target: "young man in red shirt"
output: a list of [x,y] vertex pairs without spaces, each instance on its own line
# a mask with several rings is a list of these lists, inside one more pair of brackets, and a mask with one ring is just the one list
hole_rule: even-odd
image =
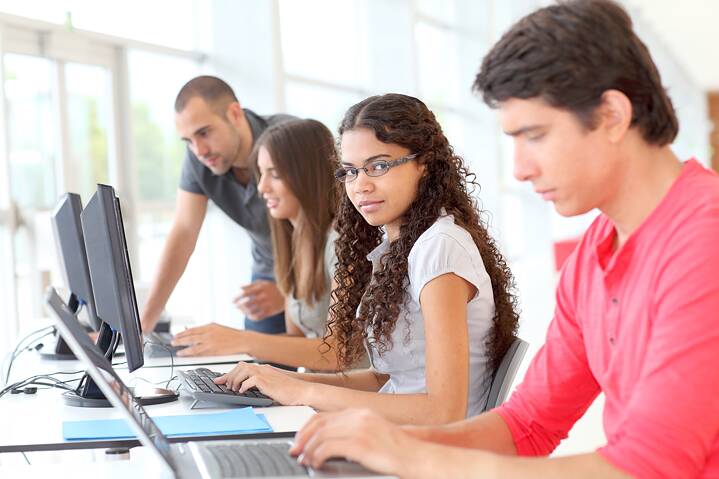
[[[498,108],[503,130],[515,140],[515,176],[522,181],[531,181],[536,191],[566,217],[597,209],[602,211],[564,267],[557,290],[556,311],[544,345],[533,360],[521,385],[505,405],[471,419],[437,428],[399,428],[367,412],[353,411],[316,416],[298,433],[294,451],[304,463],[318,465],[331,456],[346,456],[378,471],[405,477],[719,477],[719,266],[719,177],[693,160],[681,162],[669,148],[678,131],[676,115],[648,51],[633,31],[630,18],[620,6],[607,0],[573,0],[539,10],[517,22],[487,54],[474,84],[489,105]],[[567,457],[547,458],[600,393],[605,393],[604,427],[608,443],[595,452]]]

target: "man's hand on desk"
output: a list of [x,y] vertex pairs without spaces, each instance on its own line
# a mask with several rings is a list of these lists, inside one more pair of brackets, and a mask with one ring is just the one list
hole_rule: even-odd
[[172,346],[178,346],[183,345],[187,347],[177,352],[177,356],[195,356],[224,355],[242,353],[247,353],[251,336],[255,333],[248,331],[239,330],[214,323],[189,329],[179,333],[173,337]]
[[233,299],[235,306],[243,312],[250,320],[257,321],[284,311],[285,299],[274,282],[265,280],[257,280],[248,285],[242,286],[240,294]]

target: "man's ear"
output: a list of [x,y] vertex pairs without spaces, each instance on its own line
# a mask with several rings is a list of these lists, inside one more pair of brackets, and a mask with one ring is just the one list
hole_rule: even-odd
[[230,103],[227,107],[226,114],[227,121],[228,121],[235,126],[237,126],[243,121],[244,117],[244,112],[239,102],[235,101]]
[[605,130],[609,141],[615,143],[623,139],[627,132],[631,128],[633,109],[630,99],[622,92],[614,89],[603,92],[602,101],[597,111],[600,122],[599,126]]

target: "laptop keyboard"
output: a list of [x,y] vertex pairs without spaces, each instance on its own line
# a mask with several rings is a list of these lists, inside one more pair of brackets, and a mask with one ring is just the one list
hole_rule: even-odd
[[193,370],[182,371],[181,373],[185,378],[185,382],[192,381],[198,391],[207,393],[249,397],[259,399],[270,399],[269,397],[261,393],[258,389],[253,387],[241,394],[229,389],[224,385],[218,385],[214,383],[213,379],[223,374],[204,368],[198,368]]
[[220,466],[221,478],[239,477],[309,476],[307,470],[297,463],[296,459],[289,454],[290,443],[245,443],[241,445],[209,445],[204,447],[210,452]]

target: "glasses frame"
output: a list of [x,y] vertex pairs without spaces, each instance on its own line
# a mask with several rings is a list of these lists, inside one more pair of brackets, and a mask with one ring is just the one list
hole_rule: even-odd
[[[370,173],[368,166],[360,167],[341,167],[335,170],[334,176],[337,181],[341,183],[350,183],[357,179],[361,170],[369,177],[379,177],[385,175],[391,169],[413,160],[417,158],[418,154],[414,153],[392,160],[387,160],[379,159],[371,161],[370,164],[373,165],[379,163],[386,163],[387,168],[378,174],[374,173]],[[351,179],[347,179],[350,171],[354,171],[354,175]],[[340,178],[338,174],[344,174],[344,179]]]

